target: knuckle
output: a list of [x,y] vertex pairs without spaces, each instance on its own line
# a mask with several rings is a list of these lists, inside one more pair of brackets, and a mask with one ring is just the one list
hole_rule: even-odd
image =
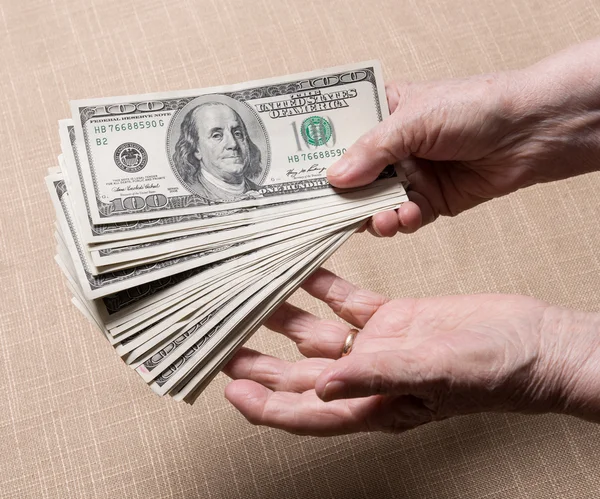
[[330,307],[334,312],[338,313],[344,310],[346,306],[346,302],[351,293],[346,292],[344,288],[341,283],[336,280],[334,280],[331,284],[325,295],[324,300]]
[[388,163],[393,163],[397,161],[399,157],[399,151],[403,151],[402,144],[402,136],[399,132],[398,127],[395,122],[396,120],[390,117],[376,128],[370,132],[362,136],[356,143],[356,149],[359,154],[372,156],[375,153]]

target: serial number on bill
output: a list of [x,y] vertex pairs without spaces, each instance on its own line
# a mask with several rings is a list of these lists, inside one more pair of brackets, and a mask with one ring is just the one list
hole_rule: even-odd
[[161,128],[165,126],[165,121],[162,119],[151,119],[153,120],[138,121],[122,123],[122,124],[95,125],[93,129],[95,134],[101,134],[109,132],[122,132],[141,129],[140,130],[148,128]]
[[337,148],[339,149],[325,150],[317,151],[309,153],[304,153],[296,154],[288,156],[288,163],[297,163],[305,161],[313,161],[321,159],[341,157],[345,153],[347,149],[345,148]]

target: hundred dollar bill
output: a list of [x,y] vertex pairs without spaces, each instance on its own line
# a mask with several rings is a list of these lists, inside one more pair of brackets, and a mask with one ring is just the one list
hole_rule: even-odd
[[[102,225],[93,225],[80,159],[85,152],[80,150],[76,141],[75,131],[72,120],[61,120],[58,126],[63,154],[58,158],[62,168],[54,169],[51,174],[61,169],[73,197],[72,203],[79,221],[82,241],[88,245],[98,245],[103,243],[113,247],[130,244],[129,240],[134,239],[142,243],[149,241],[169,239],[174,234],[195,234],[248,224],[255,220],[265,221],[282,217],[289,214],[296,214],[313,209],[318,205],[309,202],[299,203],[289,201],[261,209],[251,208],[226,209],[209,213],[194,213],[173,217],[166,217],[130,222],[109,223]],[[328,203],[333,204],[340,203],[334,197]],[[329,204],[321,202],[319,206],[326,208]]]
[[[386,188],[384,184],[380,183],[377,188],[348,193],[344,196],[335,196],[344,202],[328,208],[323,212],[316,210],[308,213],[302,212],[290,216],[246,226],[236,229],[193,235],[182,236],[165,240],[101,250],[91,249],[92,260],[96,265],[105,267],[116,264],[123,264],[153,257],[163,259],[170,255],[176,254],[182,251],[195,252],[208,249],[226,244],[232,244],[278,234],[283,235],[286,231],[299,229],[301,227],[309,227],[313,229],[350,218],[356,213],[365,211],[366,207],[375,205],[379,199],[389,199],[390,194],[397,190],[397,184],[392,184]],[[396,197],[399,202],[403,202],[407,199],[405,195],[398,193]],[[373,192],[368,197],[363,194]]]
[[269,295],[254,311],[246,316],[236,330],[218,345],[218,350],[193,371],[191,376],[184,380],[172,390],[171,394],[176,401],[184,400],[192,404],[208,384],[225,365],[239,348],[260,326],[279,304],[285,300],[299,287],[306,277],[323,263],[349,237],[351,230],[331,237],[326,250],[320,253],[316,253],[311,262],[305,266],[302,270],[292,277],[274,293]]
[[76,142],[86,147],[80,158],[82,187],[93,225],[103,225],[267,205],[294,200],[315,198],[335,193],[326,180],[326,170],[363,134],[388,115],[381,70],[377,60],[313,72],[215,88],[73,101],[71,105]]
[[[316,256],[327,250],[332,244],[331,240],[325,240],[306,255],[294,259],[288,267],[280,273],[274,275],[264,283],[256,282],[246,290],[244,297],[240,296],[236,304],[225,307],[214,316],[213,321],[218,317],[228,314],[220,323],[216,324],[207,322],[205,326],[185,340],[181,346],[196,341],[176,360],[158,368],[161,373],[150,385],[157,394],[164,395],[169,392],[187,376],[194,375],[194,369],[200,365],[211,356],[237,324],[241,322],[251,314],[256,311],[256,307],[270,295],[294,280],[294,276],[306,268],[311,268]],[[343,231],[338,234],[329,236],[327,239],[348,237],[352,232],[351,230],[346,233]],[[259,292],[252,292],[254,288],[262,288]]]
[[72,256],[77,276],[84,296],[89,300],[101,298],[131,288],[156,281],[193,269],[232,259],[244,254],[277,252],[298,244],[296,237],[310,236],[315,237],[322,232],[327,233],[351,224],[357,219],[362,219],[376,212],[396,207],[399,202],[396,196],[376,202],[376,206],[371,206],[368,212],[356,213],[349,209],[349,220],[314,230],[309,227],[304,227],[285,232],[283,235],[271,235],[245,244],[241,243],[229,244],[219,248],[172,257],[168,259],[140,265],[135,267],[97,275],[88,253],[81,241],[69,199],[67,187],[60,174],[52,174],[45,178],[62,233],[66,240],[68,251]]

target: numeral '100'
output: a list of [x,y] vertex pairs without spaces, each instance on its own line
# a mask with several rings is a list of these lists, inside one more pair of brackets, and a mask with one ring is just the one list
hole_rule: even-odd
[[138,211],[147,208],[159,208],[164,206],[169,202],[166,196],[162,194],[152,194],[144,198],[140,196],[132,196],[124,198],[117,198],[111,201],[112,212],[133,211]]

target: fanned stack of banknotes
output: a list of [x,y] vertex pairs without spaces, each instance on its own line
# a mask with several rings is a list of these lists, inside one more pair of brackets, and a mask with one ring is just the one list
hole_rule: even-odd
[[326,171],[358,138],[388,115],[380,65],[376,61],[217,88],[71,101],[72,119],[59,122],[61,149],[58,168],[51,168],[46,180],[56,213],[57,262],[66,276],[75,306],[102,331],[119,356],[158,394],[192,403],[235,352],[284,300],[374,213],[399,207],[406,199],[404,178],[391,166],[371,185],[351,191],[334,190],[326,180]]

